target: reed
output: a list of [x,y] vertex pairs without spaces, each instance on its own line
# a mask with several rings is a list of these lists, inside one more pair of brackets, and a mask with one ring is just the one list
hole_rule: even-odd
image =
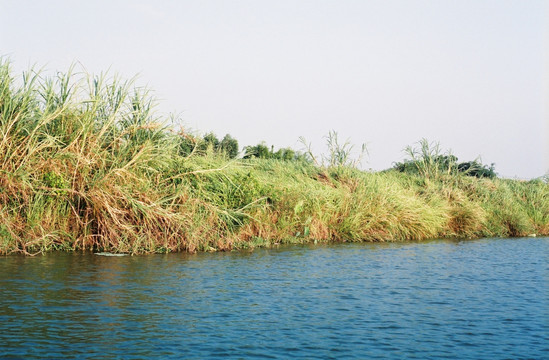
[[320,165],[301,158],[292,161],[274,158],[233,159],[233,155],[202,150],[201,138],[177,129],[154,113],[155,102],[146,89],[135,88],[134,82],[103,74],[94,77],[73,70],[49,79],[32,69],[19,77],[13,77],[9,61],[2,59],[0,65],[0,254],[21,253],[30,255],[55,250],[75,250],[88,249],[132,254],[157,252],[226,250],[295,242],[420,240],[441,237],[518,236],[549,233],[549,186],[546,179],[523,182],[514,180],[470,177],[436,163],[443,158],[428,147],[413,159],[420,166],[413,173],[394,170],[376,173],[356,169],[357,160],[350,159],[351,145],[340,144],[335,133],[329,134],[330,153]]

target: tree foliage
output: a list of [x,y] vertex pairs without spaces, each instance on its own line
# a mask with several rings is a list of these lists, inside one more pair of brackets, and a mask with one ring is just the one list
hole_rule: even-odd
[[228,134],[226,134],[219,144],[219,150],[225,154],[230,158],[232,159],[237,157],[239,150],[238,141]]
[[181,131],[179,134],[180,138],[179,145],[179,155],[188,156],[193,153],[201,154],[204,155],[208,153],[224,154],[231,159],[238,157],[239,148],[238,141],[228,134],[220,141],[216,135],[212,132],[208,133],[201,138]]
[[453,175],[454,174],[461,174],[481,178],[494,178],[497,176],[493,162],[490,166],[484,165],[478,160],[463,162],[459,163],[457,157],[453,155],[448,151],[444,153],[441,150],[439,143],[429,143],[426,139],[422,139],[419,143],[419,147],[413,147],[409,146],[404,150],[408,154],[408,158],[402,162],[398,162],[392,167],[397,171],[406,173],[415,174],[430,178],[436,178],[443,174]]
[[254,146],[247,146],[245,149],[244,159],[258,158],[265,159],[272,159],[288,161],[305,161],[307,160],[305,155],[290,148],[281,148],[276,151],[272,145],[270,149],[269,148],[264,141]]

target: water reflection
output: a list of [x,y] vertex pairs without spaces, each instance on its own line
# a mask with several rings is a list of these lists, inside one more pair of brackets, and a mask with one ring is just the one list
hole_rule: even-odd
[[355,244],[291,247],[256,251],[251,253],[177,254],[131,257],[105,257],[88,254],[52,254],[38,258],[10,257],[0,260],[0,357],[13,358],[220,358],[373,358],[377,357],[466,358],[542,358],[548,351],[549,294],[547,258],[549,239],[499,239],[459,242],[453,241],[395,244]]

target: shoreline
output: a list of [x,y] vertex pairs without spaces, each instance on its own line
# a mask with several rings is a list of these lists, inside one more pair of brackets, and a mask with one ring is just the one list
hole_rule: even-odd
[[357,169],[348,144],[339,147],[336,132],[330,132],[331,152],[327,162],[319,165],[311,153],[300,153],[290,149],[270,150],[263,144],[245,149],[246,153],[237,159],[238,142],[228,135],[220,142],[212,133],[202,138],[161,123],[152,111],[154,103],[141,89],[133,90],[130,83],[100,77],[75,79],[64,73],[53,79],[28,76],[25,84],[11,76],[9,62],[0,62],[0,128],[3,137],[0,141],[0,255],[20,253],[29,255],[57,250],[91,249],[95,251],[131,254],[245,249],[276,242],[375,241],[396,241],[447,238],[517,237],[532,234],[549,235],[549,177],[525,181],[496,178],[493,166],[487,167],[475,161],[459,163],[454,156],[440,153],[423,140],[419,152],[410,151],[411,158],[386,171],[370,172]]
[[[27,199],[39,199],[43,207],[34,222],[11,224],[2,223],[0,230],[4,230],[0,250],[1,254],[16,253],[30,254],[61,250],[80,250],[132,254],[180,252],[244,250],[281,244],[313,244],[317,243],[425,241],[431,239],[476,239],[494,237],[526,237],[530,235],[549,236],[548,185],[538,180],[527,182],[504,179],[480,179],[465,177],[446,178],[435,181],[394,172],[369,173],[354,169],[337,169],[338,178],[319,176],[325,172],[315,167],[270,160],[257,159],[244,165],[233,166],[220,172],[211,172],[188,178],[177,187],[186,189],[177,203],[162,207],[158,202],[128,197],[116,205],[91,202],[76,213],[73,205],[83,200],[111,198],[112,192],[94,190],[89,194],[75,194],[61,189],[40,191],[28,195]],[[173,190],[155,195],[150,187],[146,196],[157,195],[161,200],[173,195]],[[11,241],[6,241],[6,226],[10,226],[8,234]],[[16,238],[11,235],[17,228],[21,229]],[[122,222],[118,214],[125,215],[127,222]],[[141,201],[139,209],[132,208],[137,201]],[[256,180],[237,182],[244,177]],[[43,233],[34,234],[38,226]],[[309,169],[299,175],[297,170]],[[81,220],[87,216],[87,225]],[[0,202],[3,210],[7,203]]]

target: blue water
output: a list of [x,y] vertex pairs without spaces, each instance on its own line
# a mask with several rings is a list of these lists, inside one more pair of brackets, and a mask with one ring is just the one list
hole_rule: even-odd
[[260,359],[421,358],[484,359],[549,358],[549,238],[531,238],[391,244],[347,244],[323,246],[295,246],[241,253],[179,254],[127,257],[106,257],[89,254],[56,253],[33,258],[16,256],[0,258],[0,358],[53,358],[135,359],[144,358],[205,359],[209,358]]

